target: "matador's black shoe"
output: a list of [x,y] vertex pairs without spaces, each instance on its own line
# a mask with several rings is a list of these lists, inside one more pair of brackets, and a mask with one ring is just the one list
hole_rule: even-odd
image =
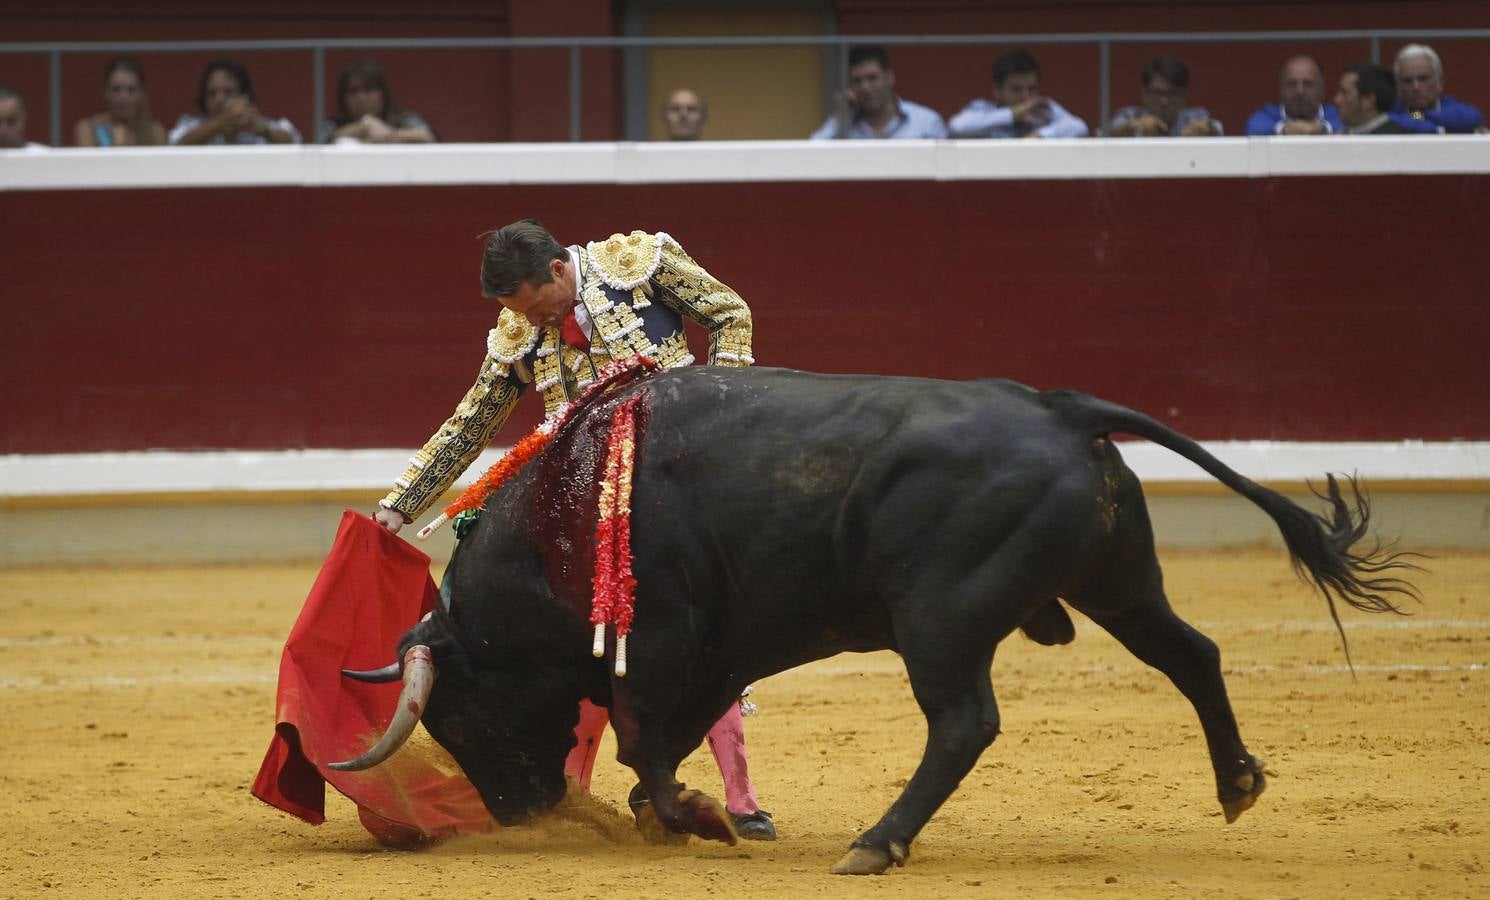
[[777,837],[771,814],[763,810],[747,814],[730,812],[730,816],[739,837],[746,840],[767,841],[775,841]]

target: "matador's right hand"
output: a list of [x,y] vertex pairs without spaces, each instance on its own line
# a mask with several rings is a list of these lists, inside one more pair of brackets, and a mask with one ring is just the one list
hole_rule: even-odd
[[374,513],[373,518],[377,523],[391,532],[396,534],[409,520],[402,512],[381,507]]

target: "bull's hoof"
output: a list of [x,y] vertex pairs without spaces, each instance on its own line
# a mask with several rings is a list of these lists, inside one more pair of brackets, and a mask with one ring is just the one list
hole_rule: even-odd
[[893,865],[904,866],[908,856],[908,850],[904,845],[897,842],[890,842],[887,848],[855,846],[831,868],[831,873],[838,875],[881,875]]
[[692,789],[686,789],[678,793],[678,801],[683,818],[689,831],[705,839],[721,841],[731,846],[737,844],[738,839],[736,831],[726,810],[717,800],[700,791]]
[[1234,823],[1240,816],[1254,805],[1266,787],[1265,764],[1260,760],[1249,756],[1246,761],[1246,768],[1234,778],[1231,784],[1224,787],[1219,798],[1221,803],[1227,824]]
[[645,842],[651,844],[680,846],[688,842],[690,834],[674,832],[666,827],[656,813],[654,805],[649,801],[632,807],[636,818],[636,827]]
[[691,833],[705,839],[722,841],[734,847],[738,838],[725,808],[717,801],[700,791],[692,789],[681,789],[676,797],[678,818],[682,831],[675,831],[667,826],[657,812],[655,804],[648,800],[638,786],[633,792],[629,804],[636,817],[637,828],[647,843],[674,845],[686,844]]

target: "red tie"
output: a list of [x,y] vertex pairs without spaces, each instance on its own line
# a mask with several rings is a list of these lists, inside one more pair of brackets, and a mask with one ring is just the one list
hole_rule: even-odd
[[561,328],[561,335],[565,343],[582,351],[588,353],[591,347],[591,342],[585,335],[576,318],[572,308],[563,321]]

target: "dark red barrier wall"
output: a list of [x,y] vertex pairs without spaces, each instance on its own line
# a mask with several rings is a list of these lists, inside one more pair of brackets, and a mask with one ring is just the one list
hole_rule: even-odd
[[[496,306],[478,297],[479,232],[536,213],[563,239],[578,240],[636,227],[670,230],[699,259],[753,302],[761,363],[825,370],[923,374],[955,378],[1003,375],[1043,387],[1074,386],[1143,408],[1198,437],[1314,440],[1490,438],[1487,280],[1490,176],[1119,181],[475,187],[209,189],[0,193],[5,321],[0,358],[0,453],[189,448],[379,447],[416,445],[446,415],[477,369]],[[507,441],[536,421],[538,402],[529,398]]]

